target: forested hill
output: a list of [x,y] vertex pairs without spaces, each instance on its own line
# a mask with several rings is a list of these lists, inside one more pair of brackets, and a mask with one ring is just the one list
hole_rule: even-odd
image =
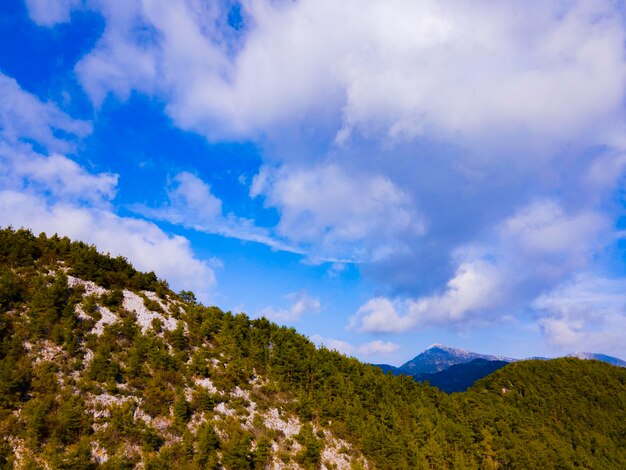
[[156,275],[136,272],[126,260],[99,254],[94,247],[57,237],[36,236],[25,230],[0,229],[0,468],[98,468],[195,469],[300,468],[571,468],[626,469],[626,370],[599,362],[568,358],[549,361],[526,361],[510,364],[482,380],[466,392],[449,395],[404,376],[398,377],[326,349],[319,349],[293,329],[198,304],[191,292],[173,293]]

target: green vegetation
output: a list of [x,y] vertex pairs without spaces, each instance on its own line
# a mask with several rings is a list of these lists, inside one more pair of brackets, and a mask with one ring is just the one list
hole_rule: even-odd
[[[0,229],[0,468],[12,468],[14,462],[25,468],[132,468],[140,462],[148,469],[264,468],[273,460],[305,468],[319,468],[325,448],[337,444],[357,469],[362,455],[373,468],[626,468],[626,370],[595,361],[566,360],[514,362],[482,380],[466,392],[449,395],[409,378],[383,374],[379,369],[314,345],[294,330],[199,304],[191,291],[177,295],[153,274],[137,273],[126,260],[99,254],[94,247],[57,237],[35,236],[25,230]],[[135,313],[124,310],[124,289],[136,293],[154,313],[176,319],[175,328],[155,317],[148,325],[138,325]],[[283,423],[298,418],[301,425],[291,434],[268,425],[269,412],[278,413]],[[107,294],[86,294],[83,284],[69,281],[69,275],[107,288]],[[102,318],[101,307],[114,312],[118,321],[93,329]],[[167,310],[143,292],[155,292]]]

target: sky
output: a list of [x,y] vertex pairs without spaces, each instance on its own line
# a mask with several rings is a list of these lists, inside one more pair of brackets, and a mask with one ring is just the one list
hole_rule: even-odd
[[519,358],[588,351],[626,357],[626,11],[623,1],[351,0],[8,0],[0,3],[0,226],[23,227],[93,243],[102,251],[124,256],[140,270],[154,271],[176,291],[191,290],[205,304],[294,327],[315,342],[368,362],[400,365],[433,343]]

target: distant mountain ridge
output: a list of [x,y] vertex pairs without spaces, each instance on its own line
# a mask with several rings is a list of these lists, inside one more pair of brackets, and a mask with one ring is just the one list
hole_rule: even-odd
[[470,387],[478,380],[509,364],[507,361],[494,361],[483,359],[475,359],[469,362],[454,365],[449,368],[439,372],[419,374],[414,376],[415,380],[419,382],[427,382],[432,385],[447,393],[462,392],[466,390]]
[[[477,353],[440,344],[433,344],[424,351],[409,361],[398,367],[385,364],[374,364],[386,373],[390,372],[397,376],[402,374],[411,376],[418,382],[428,381],[431,385],[435,386],[448,393],[464,391],[478,381],[509,363],[519,361],[519,359]],[[619,358],[597,353],[577,352],[565,356],[586,360],[596,360],[620,367],[626,367],[626,362]],[[541,357],[531,357],[530,360],[549,360],[549,358]]]
[[581,352],[575,352],[566,356],[569,357],[574,357],[579,359],[588,360],[597,360],[621,367],[626,367],[626,361],[619,358],[602,354],[597,353]]
[[477,353],[440,344],[433,344],[424,351],[398,368],[399,373],[415,376],[417,374],[430,374],[443,371],[454,365],[467,363],[476,359],[483,359],[489,361],[497,361],[512,362],[517,359]]
[[[397,375],[402,374],[414,376],[421,374],[431,374],[444,371],[454,365],[467,363],[477,359],[483,359],[489,361],[494,361],[515,362],[523,359],[513,358],[502,356],[483,354],[470,351],[441,344],[433,344],[412,359],[398,367],[387,364],[373,364],[380,368],[385,372],[391,372]],[[626,367],[626,361],[616,357],[598,353],[584,352],[574,352],[563,357],[573,357],[585,360],[597,360],[621,367]],[[549,360],[550,358],[533,356],[522,360]]]

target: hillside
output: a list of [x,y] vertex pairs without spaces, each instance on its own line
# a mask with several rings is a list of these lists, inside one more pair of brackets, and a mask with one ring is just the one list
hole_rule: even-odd
[[595,361],[572,359],[512,363],[481,381],[466,392],[448,396],[435,388],[414,382],[410,377],[385,375],[378,368],[315,346],[295,330],[198,304],[191,292],[175,293],[152,273],[139,273],[123,258],[113,259],[84,244],[57,237],[33,236],[29,231],[0,230],[0,467],[9,468],[220,468],[544,468],[557,461],[563,467],[626,468],[626,370]]

